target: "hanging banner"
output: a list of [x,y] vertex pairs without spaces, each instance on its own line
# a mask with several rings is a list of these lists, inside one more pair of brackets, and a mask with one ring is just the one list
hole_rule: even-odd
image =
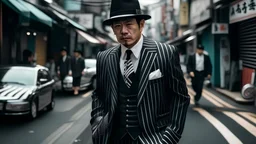
[[239,0],[237,1],[236,1],[232,3],[231,2],[230,11],[230,23],[234,23],[248,19],[255,17],[256,17],[256,0]]

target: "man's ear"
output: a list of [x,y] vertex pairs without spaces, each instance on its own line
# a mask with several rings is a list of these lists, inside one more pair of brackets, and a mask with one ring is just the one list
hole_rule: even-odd
[[140,31],[142,32],[143,29],[145,25],[145,20],[143,18],[140,22]]

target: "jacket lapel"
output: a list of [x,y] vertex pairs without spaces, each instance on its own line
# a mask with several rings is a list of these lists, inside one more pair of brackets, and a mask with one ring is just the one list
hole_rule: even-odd
[[139,106],[143,97],[145,91],[149,81],[148,78],[151,69],[153,65],[155,59],[157,55],[157,47],[154,41],[149,39],[145,37],[144,36],[143,47],[141,53],[140,63],[141,67],[140,76],[139,88],[138,97],[138,102],[137,106]]
[[[120,63],[120,45],[114,47],[112,51],[110,52],[108,60],[108,69],[110,80],[110,98],[111,102],[110,107],[112,113],[114,113],[115,108],[117,104],[118,92],[117,81],[118,83],[118,73],[120,66],[119,61]],[[112,116],[111,114],[110,116]]]

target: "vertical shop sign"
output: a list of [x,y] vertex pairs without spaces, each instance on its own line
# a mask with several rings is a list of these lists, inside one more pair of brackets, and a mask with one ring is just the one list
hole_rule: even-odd
[[221,88],[225,88],[226,87],[227,89],[230,75],[230,50],[229,41],[227,37],[222,37],[220,40],[220,67],[221,65],[220,70],[221,84]]

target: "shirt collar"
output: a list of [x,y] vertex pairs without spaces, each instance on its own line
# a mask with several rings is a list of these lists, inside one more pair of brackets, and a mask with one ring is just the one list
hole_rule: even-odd
[[[140,54],[143,44],[143,35],[141,35],[140,39],[137,43],[136,45],[135,45],[131,48],[130,49],[133,53],[133,54],[137,60],[138,59],[139,59]],[[128,48],[127,48],[123,45],[121,43],[121,54],[122,52],[121,57],[123,59],[127,58],[126,57],[125,53]]]

